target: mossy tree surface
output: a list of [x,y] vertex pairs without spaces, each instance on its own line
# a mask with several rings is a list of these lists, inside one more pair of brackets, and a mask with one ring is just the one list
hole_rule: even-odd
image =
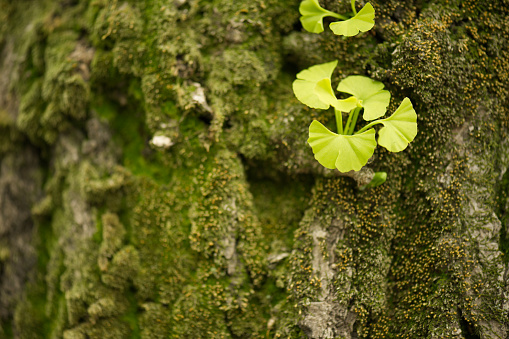
[[[509,246],[509,95],[509,2],[488,0],[371,1],[377,14],[374,30],[351,38],[338,37],[328,30],[319,35],[304,32],[299,25],[298,1],[171,0],[0,0],[0,338],[506,338],[509,324],[508,266]],[[315,118],[330,127],[334,114],[306,108],[293,97],[291,84],[299,70],[335,59],[339,61],[333,80],[359,73],[383,82],[392,94],[390,113],[408,96],[418,115],[419,133],[406,151],[395,154],[378,147],[368,168],[389,173],[385,185],[361,192],[352,179],[320,167],[306,142],[308,125]],[[325,1],[320,4],[335,12],[349,12],[350,1]]]

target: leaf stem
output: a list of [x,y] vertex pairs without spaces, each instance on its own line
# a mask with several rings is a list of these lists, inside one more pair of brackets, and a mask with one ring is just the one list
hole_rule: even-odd
[[343,129],[342,116],[342,112],[335,109],[334,108],[335,112],[336,122],[337,126],[338,134],[344,134]]
[[377,124],[383,123],[383,120],[386,120],[384,119],[380,120],[377,120],[372,122],[365,126],[361,129],[358,131],[354,133],[357,134],[361,133],[365,131],[371,127]]
[[351,5],[354,15],[354,17],[357,13],[355,6],[355,0],[351,0]]
[[356,109],[354,109],[350,111],[346,124],[344,130],[347,133],[349,130],[353,114],[355,110]]
[[343,20],[347,20],[348,18],[348,17],[341,15],[331,11],[325,10],[328,14],[330,16]]
[[347,132],[348,135],[353,135],[354,130],[355,128],[359,113],[361,109],[361,107],[357,107],[354,111],[353,113],[353,117],[351,123],[351,124],[348,131]]

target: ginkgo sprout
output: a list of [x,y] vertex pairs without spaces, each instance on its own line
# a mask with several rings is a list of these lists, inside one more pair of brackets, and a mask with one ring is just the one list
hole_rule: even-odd
[[330,24],[330,29],[337,35],[350,36],[354,36],[361,32],[369,31],[374,25],[375,12],[373,6],[368,2],[358,13],[355,8],[355,0],[351,0],[351,4],[352,12],[344,15],[339,14],[325,9],[321,7],[317,0],[305,0],[301,2],[299,9],[301,16],[300,20],[305,30],[312,33],[320,33],[324,31],[323,19],[326,17],[332,17],[341,20]]
[[[385,115],[390,102],[391,96],[382,83],[363,76],[356,75],[345,78],[338,85],[337,90],[352,95],[346,99],[337,99],[331,85],[331,76],[337,64],[337,60],[327,63],[313,66],[297,74],[297,78],[293,83],[293,91],[299,101],[312,108],[323,109],[334,108],[337,128],[337,134],[331,131],[316,119],[309,125],[309,137],[308,141],[318,162],[325,167],[331,169],[337,168],[340,172],[358,171],[364,166],[373,154],[377,144],[392,152],[399,152],[405,149],[417,134],[417,116],[410,99],[405,98],[397,109],[389,118],[379,119]],[[356,124],[361,113],[364,120],[370,123],[355,132]],[[378,132],[378,142],[375,137],[376,132],[373,127],[378,124],[384,125]],[[348,114],[347,122],[343,125],[343,111]],[[384,182],[386,176],[381,176],[379,182],[382,178]]]
[[386,181],[387,177],[387,173],[385,172],[376,172],[373,177],[371,181],[367,184],[364,185],[358,188],[362,191],[367,189],[376,187],[381,185]]

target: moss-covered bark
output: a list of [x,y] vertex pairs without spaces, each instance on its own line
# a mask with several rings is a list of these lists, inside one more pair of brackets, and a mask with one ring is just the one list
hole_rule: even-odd
[[[297,0],[58,0],[0,0],[0,338],[507,338],[509,322],[508,267],[509,259],[509,95],[509,2],[500,0],[371,1],[377,13],[375,29],[353,38],[339,38],[327,30],[318,36],[300,28]],[[295,99],[290,85],[300,69],[338,58],[335,79],[359,73],[383,82],[392,93],[392,110],[408,95],[418,113],[419,135],[407,150],[396,154],[378,148],[368,169],[388,172],[388,182],[373,190],[359,191],[353,179],[319,167],[306,143],[307,129],[312,119],[332,124],[331,112],[310,110]],[[322,1],[331,10],[348,10],[350,1]]]

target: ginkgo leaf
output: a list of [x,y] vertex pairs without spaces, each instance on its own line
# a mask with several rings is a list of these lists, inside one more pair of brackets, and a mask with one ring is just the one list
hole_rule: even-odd
[[387,177],[387,173],[385,172],[375,172],[375,173],[371,181],[367,184],[360,187],[361,188],[358,189],[362,191],[370,188],[374,188],[381,185],[386,182]]
[[298,100],[304,104],[312,108],[323,109],[329,108],[330,104],[326,102],[321,101],[315,92],[315,88],[318,82],[324,79],[330,79],[335,68],[338,62],[337,60],[331,62],[317,65],[311,67],[298,73],[297,78],[293,83],[293,91]]
[[299,10],[301,16],[300,20],[305,30],[312,33],[320,33],[324,31],[323,22],[323,17],[330,16],[338,18],[342,18],[342,16],[335,13],[327,10],[323,8],[319,5],[318,0],[305,0],[300,3]]
[[334,107],[337,111],[344,112],[348,112],[357,107],[357,100],[354,96],[343,100],[338,100],[333,92],[331,84],[331,80],[327,78],[328,79],[323,79],[318,82],[315,87],[315,93],[319,99],[321,101]]
[[[361,32],[365,32],[370,30],[374,26],[374,22],[375,12],[373,6],[368,2],[355,16],[347,20],[335,22],[330,24],[330,29],[337,35],[350,36],[354,36]],[[322,25],[322,32],[323,30],[323,23]]]
[[391,152],[399,152],[405,149],[408,145],[415,137],[417,134],[417,116],[411,102],[408,98],[405,98],[393,115],[385,119],[379,121],[385,126],[379,130],[378,144],[384,147]]
[[375,134],[375,130],[371,129],[362,133],[354,135],[340,135],[332,132],[319,122],[314,119],[309,128],[309,137],[308,142],[312,148],[316,160],[325,167],[331,169],[337,168],[341,172],[358,171],[364,166],[372,155],[376,146]]
[[367,121],[373,120],[383,116],[385,113],[390,102],[391,95],[389,91],[383,90],[384,84],[378,81],[376,81],[364,76],[354,75],[355,76],[350,76],[341,81],[337,89],[339,91],[350,94],[357,98],[362,107],[364,108],[363,119]]
[[320,101],[327,104],[332,105],[337,101],[337,99],[332,89],[331,80],[330,78],[324,78],[316,83],[314,90],[314,92],[317,96]]

